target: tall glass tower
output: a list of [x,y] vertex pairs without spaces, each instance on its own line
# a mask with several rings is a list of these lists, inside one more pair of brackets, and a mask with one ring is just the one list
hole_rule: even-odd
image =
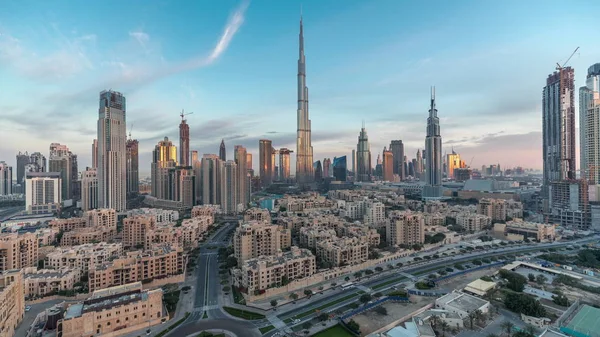
[[440,128],[439,119],[437,115],[437,110],[435,104],[435,89],[433,86],[431,93],[431,99],[430,103],[429,116],[427,120],[427,127],[425,143],[426,165],[426,180],[427,184],[423,191],[423,198],[438,198],[442,196],[442,140],[440,132]]
[[298,184],[303,185],[308,184],[314,181],[313,154],[313,150],[311,140],[311,122],[309,118],[308,99],[308,89],[306,85],[306,68],[304,50],[303,25],[301,17],[300,23],[299,46],[298,73],[297,77],[298,83],[298,98],[297,121],[297,135],[296,168],[296,177]]

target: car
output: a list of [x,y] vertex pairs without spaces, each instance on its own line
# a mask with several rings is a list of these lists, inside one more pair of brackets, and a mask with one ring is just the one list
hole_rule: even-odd
[[25,311],[27,312],[31,310],[31,306],[30,305],[26,305],[28,306],[25,306]]

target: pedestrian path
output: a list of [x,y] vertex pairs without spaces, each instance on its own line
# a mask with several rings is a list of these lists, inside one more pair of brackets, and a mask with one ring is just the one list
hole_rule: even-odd
[[372,291],[372,289],[367,287],[363,285],[357,284],[356,287],[357,288],[367,293],[371,293]]
[[413,281],[417,281],[418,279],[419,278],[411,274],[404,272],[399,272],[397,273],[403,276],[412,280]]
[[275,315],[271,315],[267,316],[267,318],[272,325],[277,329],[282,329],[288,326],[285,323],[281,320]]

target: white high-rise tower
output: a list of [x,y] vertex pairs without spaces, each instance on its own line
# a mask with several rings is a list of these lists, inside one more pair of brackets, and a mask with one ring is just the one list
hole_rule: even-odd
[[298,75],[298,98],[297,121],[297,140],[296,163],[296,177],[298,184],[303,185],[311,183],[314,179],[313,158],[313,150],[311,142],[311,122],[309,118],[308,99],[308,89],[306,85],[306,70],[304,50],[303,28],[302,17],[300,23],[299,46]]
[[98,153],[97,157],[98,163],[97,171],[98,181],[98,208],[110,208],[114,209],[118,212],[124,211],[126,207],[126,104],[125,97],[121,93],[110,90],[100,92],[99,107],[99,116],[97,129],[98,149]]

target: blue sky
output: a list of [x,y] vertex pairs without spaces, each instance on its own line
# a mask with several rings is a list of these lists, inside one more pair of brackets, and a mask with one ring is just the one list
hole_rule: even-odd
[[348,154],[355,148],[362,120],[366,123],[374,159],[392,139],[403,139],[409,159],[423,146],[430,86],[435,84],[444,148],[449,151],[451,146],[475,167],[498,162],[505,166],[541,167],[541,90],[557,62],[564,62],[577,46],[581,47],[570,63],[576,70],[576,87],[584,84],[587,66],[600,61],[600,47],[596,25],[600,1],[402,1],[394,0],[360,1],[349,0],[259,1],[103,1],[95,4],[85,1],[30,1],[0,0],[0,159],[14,165],[16,151],[47,152],[51,141],[65,144],[78,154],[81,170],[91,162],[91,144],[96,135],[98,92],[111,88],[127,95],[128,121],[141,145],[140,171],[149,173],[151,150],[165,135],[176,141],[181,108],[195,113],[187,117],[191,128],[191,148],[203,153],[217,153],[220,140],[224,138],[230,155],[235,144],[245,145],[257,157],[258,139],[271,138],[275,147],[295,148],[296,80],[298,49],[298,23],[301,4],[304,12],[306,58],[315,160]]

